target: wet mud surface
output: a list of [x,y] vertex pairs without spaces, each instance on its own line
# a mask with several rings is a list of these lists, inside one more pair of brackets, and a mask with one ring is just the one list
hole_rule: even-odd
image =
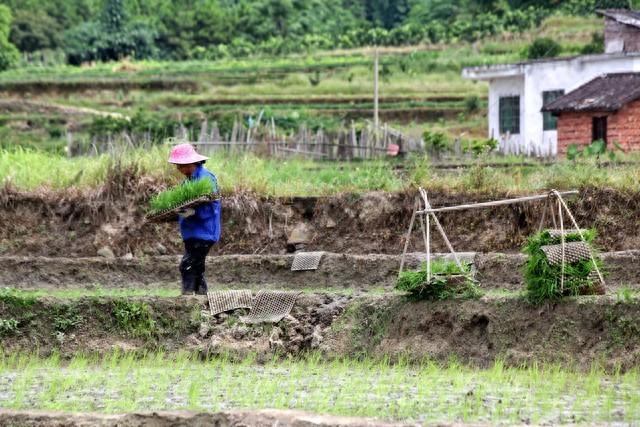
[[[233,255],[211,256],[207,258],[206,275],[210,288],[247,288],[266,287],[300,289],[316,289],[335,288],[345,290],[368,290],[393,289],[400,266],[401,256],[380,254],[360,255],[325,253],[317,271],[290,271],[294,255]],[[146,287],[179,288],[178,256],[148,256],[130,259],[80,258],[63,258],[0,256],[0,286],[12,287],[20,289],[59,289],[80,288],[89,289],[93,287],[112,288]],[[526,256],[520,254],[482,253],[460,253],[460,260],[473,263],[476,278],[483,289],[521,290],[524,286],[522,271]],[[640,250],[602,253],[605,266],[605,279],[610,290],[625,287],[640,288]],[[406,257],[406,268],[419,268],[427,255],[413,252]],[[434,254],[434,256],[451,259],[450,255]]]

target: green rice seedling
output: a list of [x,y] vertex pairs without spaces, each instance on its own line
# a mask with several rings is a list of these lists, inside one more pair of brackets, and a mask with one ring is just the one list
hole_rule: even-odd
[[[549,300],[557,300],[565,296],[574,296],[591,292],[596,285],[591,278],[594,267],[592,260],[588,259],[565,265],[564,270],[564,289],[561,282],[562,265],[551,265],[542,250],[543,246],[560,243],[559,238],[553,238],[547,229],[529,238],[522,251],[529,256],[524,268],[524,276],[527,288],[527,298],[533,303],[539,303]],[[596,235],[595,230],[585,230],[583,235],[587,244],[592,245]],[[567,234],[565,238],[565,242],[581,242],[581,236],[576,232]],[[594,255],[598,267],[602,272],[602,261]]]
[[191,200],[214,193],[218,191],[215,184],[210,179],[202,179],[193,181],[186,181],[177,186],[162,192],[152,198],[149,203],[149,213],[155,214],[172,209]]
[[462,263],[462,269],[453,261],[435,260],[431,262],[431,270],[432,276],[430,281],[427,280],[426,263],[419,271],[405,271],[401,273],[396,284],[395,288],[401,291],[408,292],[409,299],[416,300],[444,300],[454,298],[467,298],[465,299],[478,298],[480,295],[480,291],[477,285],[470,277],[471,271],[470,264],[466,263]]

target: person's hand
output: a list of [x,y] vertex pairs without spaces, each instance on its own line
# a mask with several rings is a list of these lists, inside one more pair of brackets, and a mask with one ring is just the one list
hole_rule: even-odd
[[196,210],[189,208],[186,209],[182,209],[178,211],[178,213],[179,217],[184,218],[182,219],[187,218],[194,215]]

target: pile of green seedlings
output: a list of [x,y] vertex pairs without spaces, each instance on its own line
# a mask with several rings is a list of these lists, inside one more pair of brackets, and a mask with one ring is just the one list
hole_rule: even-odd
[[[526,285],[528,299],[535,304],[550,300],[557,300],[563,297],[592,294],[598,291],[598,284],[594,277],[594,261],[587,259],[572,263],[566,263],[564,267],[564,281],[562,281],[562,265],[551,265],[542,249],[543,246],[560,244],[560,237],[552,237],[548,229],[529,237],[522,251],[529,256],[524,267],[524,277]],[[590,246],[596,264],[602,272],[602,260],[598,257],[593,245],[596,234],[595,230],[584,230],[582,234],[586,243]],[[580,234],[576,231],[565,235],[565,243],[582,241]]]
[[216,186],[212,180],[208,179],[201,179],[197,180],[188,180],[174,187],[160,193],[153,197],[149,203],[149,214],[154,215],[174,209],[188,202],[217,192]]
[[472,278],[471,273],[471,267],[469,263],[462,262],[460,266],[455,262],[442,260],[433,260],[431,263],[431,279],[428,281],[428,276],[426,263],[422,265],[422,269],[417,271],[403,271],[400,275],[396,284],[395,288],[400,291],[407,292],[407,297],[412,300],[443,300],[455,298],[471,299],[478,298],[481,294],[479,287]]

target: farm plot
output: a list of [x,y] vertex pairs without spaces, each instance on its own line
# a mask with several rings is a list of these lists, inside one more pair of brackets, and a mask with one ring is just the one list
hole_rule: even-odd
[[232,409],[295,409],[335,415],[363,416],[423,423],[461,422],[502,424],[525,423],[539,424],[632,422],[640,417],[640,384],[637,371],[608,375],[596,368],[585,374],[551,365],[543,368],[508,368],[498,361],[488,369],[474,370],[452,362],[443,366],[428,361],[419,365],[393,364],[378,361],[345,359],[327,363],[315,355],[302,360],[273,360],[260,365],[250,358],[236,364],[222,357],[202,362],[186,354],[171,358],[159,353],[137,358],[116,354],[103,358],[78,356],[64,362],[57,358],[5,357],[0,363],[0,404],[5,408],[24,409],[35,408],[71,411],[97,411],[111,413],[139,411],[187,409],[201,411],[218,411]]

